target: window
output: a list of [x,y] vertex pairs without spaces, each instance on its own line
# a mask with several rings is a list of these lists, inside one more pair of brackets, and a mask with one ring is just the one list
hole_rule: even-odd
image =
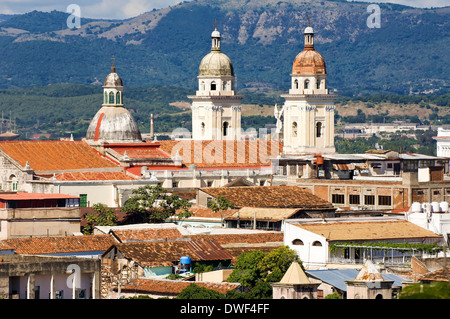
[[332,194],[332,203],[337,204],[344,204],[345,202],[345,198],[344,194]]
[[312,246],[321,247],[322,245],[323,244],[319,241],[314,241],[312,245]]
[[223,136],[227,136],[229,124],[228,122],[224,122],[223,125]]
[[293,122],[292,125],[292,133],[293,137],[296,137],[297,135],[297,122]]
[[224,90],[228,89],[227,88],[227,81],[224,81],[222,84],[223,91]]
[[364,204],[367,205],[375,205],[375,196],[373,195],[365,195],[364,198]]
[[320,122],[319,121],[316,125],[316,137],[320,138],[322,135],[322,123]]
[[260,186],[264,186],[265,184],[265,180],[260,180],[259,184],[260,182]]
[[104,104],[107,104],[108,102],[108,95],[106,91],[104,94]]
[[320,80],[317,80],[316,84],[316,88],[319,89],[320,89],[321,84]]
[[80,207],[87,207],[87,194],[80,194],[79,197],[80,197],[80,201],[79,203]]
[[172,182],[172,188],[177,188],[178,186],[178,182]]
[[293,245],[304,245],[303,241],[299,239],[294,239],[292,242]]
[[212,187],[213,183],[213,181],[207,181],[207,187]]
[[205,83],[202,81],[200,85],[200,90],[203,91],[205,90]]
[[213,80],[213,82],[211,82],[211,90],[214,91],[216,90],[216,84]]
[[352,205],[359,205],[360,203],[360,195],[356,195],[353,194],[349,195],[349,203]]
[[297,89],[299,88],[298,83],[298,81],[297,78],[294,82],[294,88]]
[[309,81],[307,78],[304,82],[304,89],[309,89]]
[[114,104],[114,94],[115,93],[111,92],[109,94],[109,104]]
[[391,204],[391,196],[387,196],[379,195],[378,198],[378,204],[381,205],[386,206],[390,206]]
[[116,95],[116,104],[121,104],[120,92],[117,92]]

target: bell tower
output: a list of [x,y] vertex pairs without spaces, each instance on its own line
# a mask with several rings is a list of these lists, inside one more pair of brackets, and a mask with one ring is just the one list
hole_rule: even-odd
[[304,49],[296,57],[293,63],[291,78],[291,87],[288,94],[281,95],[285,100],[283,108],[283,154],[314,154],[318,153],[323,154],[335,153],[334,140],[334,112],[335,108],[334,104],[335,94],[330,94],[327,88],[326,80],[327,76],[325,61],[321,54],[314,50],[314,31],[308,22],[308,27],[304,31]]
[[192,101],[192,138],[195,140],[239,140],[241,137],[241,101],[243,96],[237,95],[234,89],[235,81],[235,76],[232,62],[225,54],[221,52],[221,39],[220,32],[215,28],[211,35],[212,44],[211,51],[202,60],[199,67],[198,84],[198,89],[195,96],[188,96]]

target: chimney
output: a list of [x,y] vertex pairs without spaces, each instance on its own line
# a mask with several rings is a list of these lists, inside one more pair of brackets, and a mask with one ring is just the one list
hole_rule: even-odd
[[153,139],[154,135],[154,129],[153,114],[151,114],[150,119],[150,138]]

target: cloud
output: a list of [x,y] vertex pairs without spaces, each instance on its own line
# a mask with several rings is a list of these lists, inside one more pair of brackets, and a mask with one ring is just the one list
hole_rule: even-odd
[[0,5],[0,13],[5,14],[22,14],[35,10],[49,12],[54,10],[66,12],[67,7],[71,4],[76,4],[80,6],[81,10],[81,16],[88,18],[119,19],[124,19],[134,17],[145,12],[166,7],[180,2],[180,0],[41,0],[37,1],[33,0],[1,0]]

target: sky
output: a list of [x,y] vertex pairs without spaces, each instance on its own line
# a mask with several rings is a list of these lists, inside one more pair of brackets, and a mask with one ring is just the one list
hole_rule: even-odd
[[[47,12],[55,10],[65,12],[70,4],[78,4],[81,10],[81,17],[101,19],[124,19],[131,18],[152,10],[165,8],[183,1],[179,0],[38,0],[0,0],[0,14],[23,14],[35,10]],[[373,1],[367,0],[359,0],[372,3],[381,2],[389,2],[423,8],[450,6],[450,0],[377,0]]]

